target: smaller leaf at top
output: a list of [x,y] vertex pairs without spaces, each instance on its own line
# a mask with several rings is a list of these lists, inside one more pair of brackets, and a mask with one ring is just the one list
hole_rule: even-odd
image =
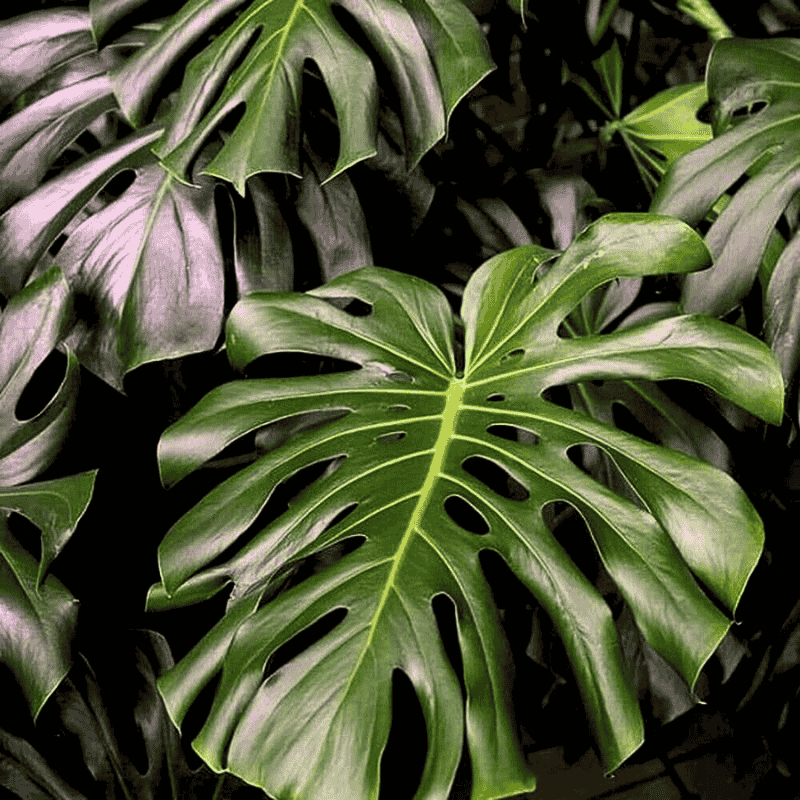
[[[329,89],[340,130],[339,156],[330,178],[376,153],[378,89],[372,60],[348,34],[334,13],[333,4],[327,0],[189,0],[150,43],[111,76],[118,101],[131,123],[143,125],[155,95],[182,55],[219,21],[240,7],[245,10],[188,65],[179,100],[156,152],[170,171],[187,182],[190,167],[203,144],[231,112],[245,111],[224,147],[203,172],[231,181],[244,196],[246,178],[261,172],[282,172],[300,177],[301,105],[304,62],[313,60]],[[352,18],[385,67],[399,97],[410,168],[446,133],[447,122],[458,101],[494,68],[486,42],[474,18],[459,0],[422,0],[405,4],[393,0],[341,1],[336,9]],[[115,3],[94,3],[93,15]]]

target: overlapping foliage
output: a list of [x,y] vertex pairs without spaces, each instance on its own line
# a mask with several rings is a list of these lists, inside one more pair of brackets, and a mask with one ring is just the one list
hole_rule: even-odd
[[[730,419],[781,423],[782,382],[773,355],[740,328],[762,335],[749,290],[757,272],[763,285],[764,332],[788,383],[800,360],[793,302],[796,217],[791,147],[796,40],[740,41],[704,0],[640,4],[635,14],[614,1],[557,6],[483,2],[455,0],[332,2],[90,0],[89,7],[34,12],[0,23],[0,565],[1,656],[33,717],[57,706],[77,739],[93,783],[65,782],[47,762],[47,747],[0,728],[0,784],[22,797],[135,796],[213,791],[208,772],[189,770],[166,712],[210,765],[282,797],[377,796],[401,726],[391,708],[399,676],[414,689],[424,718],[426,759],[408,795],[445,797],[470,764],[473,798],[501,798],[536,785],[513,718],[523,712],[525,747],[559,743],[560,687],[523,710],[513,699],[512,661],[534,663],[563,686],[577,684],[606,770],[615,769],[640,745],[646,718],[672,719],[696,704],[700,673],[716,650],[725,679],[755,673],[742,706],[769,677],[791,684],[796,613],[782,613],[774,659],[768,647],[759,666],[729,627],[763,545],[762,498],[733,482],[747,472],[719,418],[683,401],[676,378],[702,384]],[[162,581],[147,596],[150,611],[228,600],[224,616],[176,666],[159,634],[147,633],[134,658],[146,684],[134,710],[145,759],[115,741],[107,701],[82,657],[67,681],[76,636],[77,600],[49,571],[87,510],[97,472],[59,459],[75,419],[79,364],[156,415],[158,361],[174,407],[140,445],[151,448],[169,421],[158,451],[162,480],[193,498],[158,550]],[[95,565],[80,591],[122,600],[122,570],[109,563],[109,519],[145,506],[154,537],[179,516],[155,489],[144,491],[123,442],[135,443],[135,415],[114,411],[94,425],[120,467],[104,485],[106,517],[91,519],[58,562],[62,569],[78,545],[115,585],[106,590]],[[499,561],[534,607],[522,645],[491,573]],[[224,351],[234,368],[267,376],[220,385],[191,409],[217,372],[190,383]],[[688,19],[717,42],[701,85],[703,32],[674,59],[659,49],[689,30]],[[661,214],[596,216],[615,207],[645,209],[665,170],[652,210],[678,215],[705,234],[711,253],[689,226]],[[750,302],[736,327],[681,310],[722,314]],[[197,627],[203,611],[180,612]],[[786,732],[787,702],[776,725]]]

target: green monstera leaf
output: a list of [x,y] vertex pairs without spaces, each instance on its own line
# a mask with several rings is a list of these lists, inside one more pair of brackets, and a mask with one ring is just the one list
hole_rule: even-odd
[[[707,76],[708,96],[714,104],[713,124],[715,139],[677,161],[668,171],[653,201],[652,211],[677,216],[696,226],[734,184],[743,184],[722,209],[705,236],[716,264],[707,273],[687,277],[682,302],[684,309],[722,315],[733,309],[750,289],[766,254],[777,223],[797,193],[800,174],[797,146],[800,136],[796,118],[800,97],[800,40],[784,38],[765,40],[724,39],[715,45],[709,60]],[[774,272],[785,269],[786,262],[793,262],[797,243],[789,245]]]
[[[373,49],[399,96],[409,167],[413,167],[430,148],[445,135],[447,122],[455,106],[494,66],[476,20],[459,0],[417,0],[407,3],[390,0],[363,2],[319,0],[189,0],[164,26],[157,37],[112,74],[116,97],[132,125],[143,125],[154,97],[168,75],[176,70],[186,51],[234,13],[238,14],[188,65],[177,105],[155,150],[168,170],[187,182],[190,167],[204,142],[228,115],[242,107],[244,112],[227,143],[202,172],[228,180],[244,196],[246,178],[260,172],[280,172],[302,177],[300,165],[302,83],[305,60],[314,61],[330,91],[340,130],[339,154],[331,178],[358,162],[376,155],[378,85],[372,60],[350,35],[334,10],[346,16]],[[118,0],[94,1],[91,6],[95,35],[102,35],[117,15]],[[121,6],[124,10],[144,4],[138,1]]]
[[[227,326],[227,353],[239,369],[268,354],[299,353],[344,360],[358,368],[336,373],[236,381],[217,388],[165,432],[158,447],[162,481],[173,486],[244,435],[270,440],[261,456],[217,486],[171,528],[158,551],[162,582],[151,589],[149,608],[170,608],[201,601],[232,585],[227,612],[196,647],[158,682],[172,718],[179,726],[203,688],[220,675],[214,701],[193,747],[214,770],[232,772],[278,799],[376,798],[381,759],[390,729],[392,672],[406,673],[420,701],[427,730],[427,757],[415,799],[448,796],[466,735],[473,775],[473,798],[488,800],[531,790],[536,786],[517,741],[510,700],[510,654],[479,558],[484,549],[498,553],[552,619],[571,662],[607,771],[613,770],[643,743],[643,719],[626,668],[611,609],[544,523],[543,508],[562,500],[584,517],[599,557],[624,597],[647,644],[678,671],[690,689],[730,627],[732,615],[763,547],[763,525],[742,490],[726,474],[679,451],[654,445],[546,398],[549,388],[598,379],[654,380],[679,378],[702,383],[774,424],[781,420],[783,389],[775,359],[765,345],[734,326],[703,316],[675,316],[612,333],[570,338],[560,325],[589,292],[619,277],[691,271],[708,264],[708,252],[700,237],[678,220],[651,215],[607,215],[584,231],[560,257],[533,244],[493,257],[471,277],[462,302],[466,352],[460,364],[453,314],[441,291],[421,279],[377,268],[360,269],[305,294],[253,294],[236,305]],[[573,449],[589,444],[607,452],[638,494],[638,505],[596,481],[570,460]],[[319,476],[273,521],[247,532],[280,484],[313,464]],[[456,675],[443,645],[431,604],[443,594],[454,606],[464,674]],[[280,592],[288,568],[331,547],[351,550],[313,575]],[[275,652],[317,622],[328,631],[286,663],[274,663]]]

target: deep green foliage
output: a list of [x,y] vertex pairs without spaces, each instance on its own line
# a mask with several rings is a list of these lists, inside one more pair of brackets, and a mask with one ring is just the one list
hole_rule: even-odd
[[[266,791],[275,800],[404,797],[498,799],[535,788],[528,752],[590,736],[608,774],[643,745],[645,723],[683,715],[707,690],[711,663],[744,687],[732,706],[745,707],[768,675],[792,674],[795,615],[776,608],[774,658],[751,670],[759,631],[730,628],[763,564],[766,481],[790,462],[796,423],[783,416],[784,382],[794,405],[797,367],[794,115],[797,39],[738,40],[744,17],[721,18],[706,1],[539,4],[446,0],[279,0],[93,0],[29,13],[0,22],[0,661],[9,672],[0,688],[43,727],[70,733],[83,773],[52,759],[42,735],[0,714],[0,785],[20,797],[183,797]],[[116,657],[132,689],[120,712],[100,665]],[[110,554],[126,538],[125,518],[136,531],[130,565]],[[395,743],[407,724],[420,746],[401,757]],[[111,629],[157,627],[120,646]],[[756,480],[752,453],[772,464]]]

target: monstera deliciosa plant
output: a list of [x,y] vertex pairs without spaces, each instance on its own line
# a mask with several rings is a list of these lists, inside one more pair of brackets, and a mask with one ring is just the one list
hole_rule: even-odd
[[[231,586],[226,614],[188,655],[158,681],[171,716],[179,725],[202,690],[221,672],[212,707],[193,747],[214,770],[228,770],[277,798],[376,797],[381,756],[391,727],[391,681],[395,669],[408,675],[424,711],[428,752],[416,798],[445,797],[453,781],[466,731],[475,798],[500,798],[535,788],[535,781],[519,751],[510,713],[508,651],[478,556],[484,549],[498,553],[551,617],[569,656],[607,771],[612,771],[643,742],[643,724],[635,689],[627,677],[612,611],[543,521],[543,507],[559,500],[573,506],[588,524],[592,543],[648,642],[693,687],[703,666],[722,640],[763,545],[763,526],[746,496],[726,474],[676,450],[659,447],[548,399],[553,387],[605,379],[656,380],[679,378],[699,382],[772,424],[782,416],[782,381],[767,347],[737,328],[704,316],[673,316],[615,332],[572,337],[561,324],[588,293],[615,279],[662,273],[689,273],[710,263],[703,240],[680,221],[658,216],[614,214],[595,222],[561,255],[536,245],[517,248],[487,261],[469,280],[463,299],[464,354],[456,340],[456,320],[443,294],[421,279],[371,267],[355,271],[304,294],[253,294],[236,305],[227,324],[226,354],[238,370],[271,353],[304,353],[349,362],[348,371],[291,378],[240,380],[218,387],[165,432],[158,449],[164,485],[174,485],[242,437],[253,434],[264,444],[251,463],[222,482],[172,527],[158,550],[162,581],[150,591],[152,609],[200,602]],[[247,532],[279,483],[311,465],[327,467],[286,511],[261,530]],[[605,451],[633,489],[637,503],[594,480],[570,457],[585,444]],[[431,603],[444,594],[454,607],[464,673],[458,676],[443,647]],[[350,543],[349,553],[284,592],[275,588],[292,564],[332,546]],[[327,631],[287,663],[274,665],[276,651],[306,629],[325,620]]]
[[[529,744],[542,748],[564,701],[559,689],[522,707],[513,673],[534,666],[579,693],[607,775],[641,746],[648,717],[670,720],[697,704],[715,652],[727,677],[747,650],[729,630],[764,545],[764,528],[733,450],[712,418],[680,400],[687,382],[769,425],[782,422],[782,372],[768,346],[738,327],[692,311],[723,313],[744,299],[751,276],[733,255],[747,253],[769,289],[768,337],[789,380],[793,312],[778,288],[791,283],[794,228],[791,181],[748,217],[737,212],[793,167],[772,129],[790,132],[795,43],[718,43],[703,87],[695,64],[684,81],[653,81],[654,18],[661,4],[640,4],[641,19],[612,0],[575,10],[476,0],[91,0],[87,6],[36,11],[0,22],[0,666],[28,716],[0,711],[0,789],[23,798],[265,793],[276,800],[385,797],[397,788],[386,777],[404,721],[394,689],[411,687],[425,756],[417,771],[402,753],[415,800],[456,797],[466,771],[473,800],[507,797],[536,787]],[[131,623],[123,604],[152,583],[147,611],[189,608],[174,643],[151,630],[118,647],[110,630]],[[702,0],[680,1],[670,23],[685,14],[717,40],[732,33]],[[530,599],[523,615],[499,596],[498,569]],[[723,277],[725,302],[697,304],[695,291]],[[707,95],[715,103],[714,138],[696,114]],[[524,655],[509,618],[528,614]],[[616,132],[635,156],[617,161]],[[645,209],[655,188],[654,213],[598,213]],[[58,758],[44,733],[55,724]],[[600,88],[580,78],[594,66]],[[711,225],[707,244],[691,226]]]

